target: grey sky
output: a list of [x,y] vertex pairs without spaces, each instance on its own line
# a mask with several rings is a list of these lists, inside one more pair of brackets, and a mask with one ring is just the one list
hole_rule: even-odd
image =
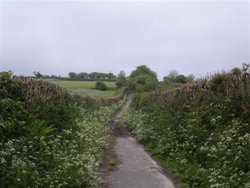
[[0,1],[0,30],[1,34],[0,47],[0,71],[12,70],[15,74],[32,75],[32,71],[40,71],[45,74],[67,75],[68,72],[110,72],[117,73],[123,69],[128,75],[137,65],[145,64],[158,73],[160,79],[174,69],[183,74],[193,74],[197,76],[212,72],[230,69],[235,66],[240,66],[244,62],[250,62],[250,1],[154,1],[140,2],[125,1],[121,2],[101,1],[13,1]]

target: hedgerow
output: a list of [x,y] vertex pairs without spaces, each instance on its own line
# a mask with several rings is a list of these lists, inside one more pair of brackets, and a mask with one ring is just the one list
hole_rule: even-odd
[[121,102],[109,106],[101,107],[96,106],[94,101],[89,98],[84,99],[70,95],[67,91],[53,84],[47,82],[26,78],[15,77],[8,73],[1,73],[0,82],[0,176],[0,187],[7,187],[96,187],[97,171],[103,150],[106,147],[109,136],[109,125],[110,118],[114,111],[121,106]]
[[198,81],[193,85],[187,85],[180,88],[164,91],[157,91],[149,93],[141,93],[134,96],[132,107],[127,113],[124,118],[124,122],[140,142],[144,143],[151,153],[159,158],[174,174],[178,176],[182,182],[183,187],[249,187],[250,183],[250,124],[250,78],[249,65],[245,64],[242,69],[236,68],[227,73],[218,73],[210,77]]

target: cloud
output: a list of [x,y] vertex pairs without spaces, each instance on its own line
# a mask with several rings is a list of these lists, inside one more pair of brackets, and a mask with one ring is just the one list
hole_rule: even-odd
[[66,75],[71,71],[79,72],[83,71],[88,72],[96,71],[117,73],[121,70],[125,70],[127,74],[137,66],[144,63],[157,72],[160,78],[167,74],[170,70],[175,69],[182,73],[200,75],[208,72],[240,66],[244,62],[250,62],[250,41],[249,37],[250,29],[249,1],[206,1],[202,2],[194,1],[165,1],[156,2],[152,1],[142,2],[115,2],[105,1],[101,2],[75,1],[40,1],[36,2],[26,1],[1,1],[1,29],[0,54],[1,70],[12,70],[17,74],[31,75],[34,70],[47,74],[55,74]]

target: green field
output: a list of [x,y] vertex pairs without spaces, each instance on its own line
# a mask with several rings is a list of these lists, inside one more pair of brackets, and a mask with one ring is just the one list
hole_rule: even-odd
[[103,98],[107,97],[114,96],[117,94],[117,90],[115,84],[115,82],[105,82],[108,88],[108,90],[104,91],[96,90],[95,87],[96,81],[70,81],[51,79],[46,79],[46,80],[54,83],[66,89],[75,94],[76,94],[84,96],[89,96],[97,98]]

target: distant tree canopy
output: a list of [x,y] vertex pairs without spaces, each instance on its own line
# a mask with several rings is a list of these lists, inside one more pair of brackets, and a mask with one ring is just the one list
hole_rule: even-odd
[[70,78],[75,78],[76,77],[76,73],[72,72],[71,72],[68,74]]
[[192,75],[186,76],[182,74],[178,74],[178,72],[174,70],[172,71],[170,71],[168,75],[163,78],[163,79],[166,84],[177,83],[186,84],[184,83],[193,82],[194,80],[194,76]]
[[34,71],[33,73],[36,78],[42,78],[44,76],[38,71],[39,72],[35,71]]
[[33,73],[36,78],[57,78],[61,76],[51,75],[52,76],[41,74],[40,71],[34,71]]
[[60,76],[54,75],[44,75],[39,72],[41,71],[34,71],[33,73],[36,78],[51,78],[65,80],[86,80],[86,81],[90,80],[99,81],[97,80],[110,81],[116,81],[117,77],[117,76],[112,73],[108,73],[94,72],[90,73],[82,72],[79,73],[71,72],[68,73],[68,77],[64,77],[59,75]]
[[157,84],[158,82],[157,78],[157,74],[145,65],[140,65],[142,66],[139,66],[131,73],[129,77],[128,84],[129,88],[138,92],[149,91],[151,91],[157,88]]
[[118,75],[116,83],[117,88],[120,88],[127,85],[127,80],[126,75],[124,71],[120,71],[120,73]]
[[68,74],[70,78],[79,78],[87,80],[116,80],[117,77],[112,73],[105,73],[95,72],[89,73],[83,72],[77,73],[71,72]]

